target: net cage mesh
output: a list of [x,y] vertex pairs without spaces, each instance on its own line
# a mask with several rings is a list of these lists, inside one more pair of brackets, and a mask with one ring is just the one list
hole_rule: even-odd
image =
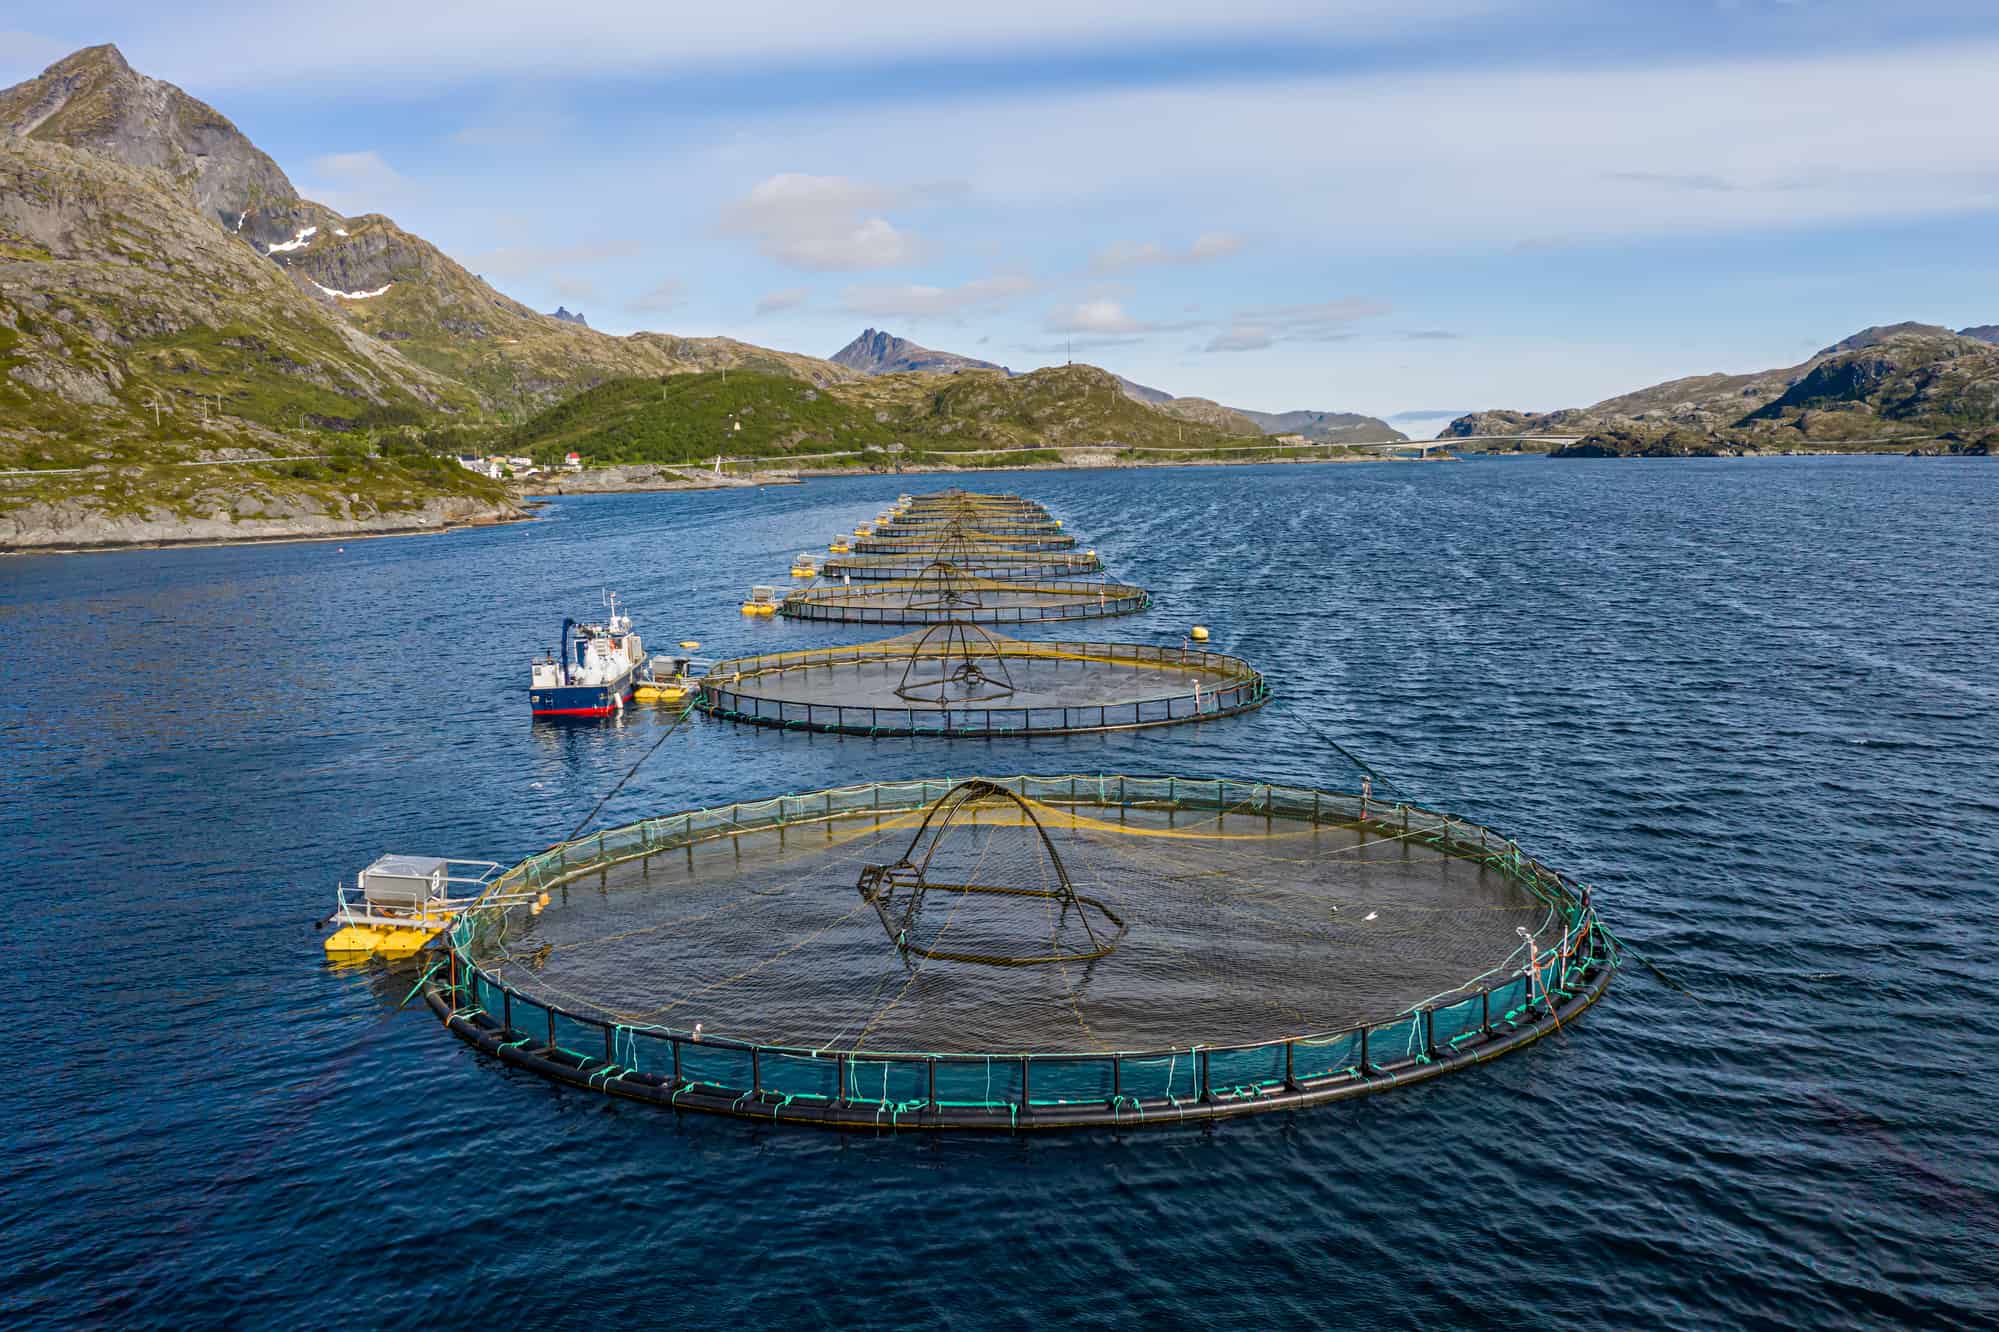
[[1270,693],[1261,674],[1242,659],[1193,647],[1099,642],[1027,641],[1003,636],[974,623],[953,620],[871,643],[761,655],[720,661],[701,682],[700,706],[723,719],[776,726],[880,734],[943,732],[1031,734],[1099,730],[1193,721],[1238,713],[1266,703]]
[[[1133,1088],[1202,1050],[1201,1076],[1224,1081],[1283,1063],[1285,1080],[1352,1076],[1369,1068],[1436,1059],[1561,1002],[1612,960],[1584,890],[1472,823],[1343,794],[1261,784],[1099,776],[875,784],[670,816],[602,834],[519,865],[451,930],[452,996],[489,1027],[503,1011],[520,1040],[635,1073],[666,1058],[716,1061],[715,1086],[772,1086],[782,1061],[879,1060],[884,1079],[903,1056],[954,1059],[952,1078],[976,1077],[982,1058],[1057,1057]],[[520,887],[546,889],[546,908],[527,905]]]
[[933,560],[907,578],[866,580],[858,584],[822,581],[788,594],[780,604],[779,613],[791,618],[877,624],[927,624],[955,620],[989,623],[1019,623],[1114,616],[1144,610],[1151,602],[1143,588],[1111,582],[1022,578],[993,578],[942,560]]
[[874,539],[929,539],[953,527],[994,539],[1060,536],[1062,525],[1039,503],[1009,495],[970,495],[964,492],[950,491],[914,497],[897,504],[873,526]]
[[1098,573],[1104,566],[1094,551],[1029,551],[977,548],[958,543],[894,554],[851,554],[830,557],[825,563],[822,576],[828,580],[907,580],[917,578],[931,565],[942,562],[988,579],[1054,579]]
[[1078,544],[1074,535],[1060,532],[1039,533],[993,533],[956,523],[943,525],[938,531],[904,535],[884,534],[878,526],[873,537],[854,537],[850,543],[855,554],[927,554],[934,557],[947,555],[953,551],[1033,552],[1071,550]]

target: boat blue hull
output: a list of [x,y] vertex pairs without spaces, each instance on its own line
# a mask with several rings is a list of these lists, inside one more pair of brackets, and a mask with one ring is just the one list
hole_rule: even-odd
[[616,681],[607,684],[582,686],[574,685],[530,689],[530,698],[533,715],[537,717],[600,717],[612,715],[632,700],[637,672],[634,668]]

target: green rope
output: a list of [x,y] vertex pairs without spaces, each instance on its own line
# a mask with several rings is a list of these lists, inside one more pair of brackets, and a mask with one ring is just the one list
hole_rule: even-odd
[[432,964],[423,974],[402,1001],[397,1006],[397,1012],[407,1006],[424,986],[449,959],[445,956],[439,956],[433,960]]

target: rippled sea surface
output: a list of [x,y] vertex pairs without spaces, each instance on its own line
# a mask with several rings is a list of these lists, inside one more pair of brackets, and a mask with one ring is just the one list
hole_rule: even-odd
[[926,478],[844,479],[755,492],[566,499],[533,524],[433,538],[0,560],[2,1013],[11,1041],[0,1115],[0,1311],[8,1324],[377,1323],[1029,1326],[1225,1325],[1992,1325],[1999,1317],[1999,957],[1999,468],[1975,461],[1886,459],[1434,464],[1009,474],[1003,484],[1044,500],[1157,603],[1146,615],[1090,624],[1101,636],[1173,643],[1194,622],[1268,671],[1279,697],[1259,714],[1189,729],[1009,742],[830,739],[689,721],[609,804],[608,820],[867,778],[1081,771],[1224,774],[1354,786],[1335,738],[1420,798],[1506,830],[1537,855],[1595,884],[1602,912],[1671,982],[1634,961],[1582,1023],[1525,1051],[1396,1095],[1210,1127],[1022,1139],[845,1136],[672,1115],[555,1087],[481,1059],[412,1004],[408,968],[329,968],[314,930],[336,883],[385,850],[515,859],[563,835],[657,738],[665,716],[552,727],[526,717],[525,660],[614,586],[655,645],[693,636],[709,651],[856,640],[866,634],[739,618],[741,594]]

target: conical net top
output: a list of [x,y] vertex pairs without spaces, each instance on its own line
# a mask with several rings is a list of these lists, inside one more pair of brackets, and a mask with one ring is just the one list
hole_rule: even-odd
[[978,578],[961,566],[941,556],[926,566],[914,578],[904,605],[905,609],[931,612],[982,608],[985,604],[983,591],[990,586],[992,580]]
[[1016,691],[1000,642],[979,625],[954,620],[925,630],[914,642],[895,694],[907,700],[948,706],[979,703],[1011,697]]
[[981,779],[958,784],[929,810],[898,862],[863,866],[857,886],[863,900],[874,907],[891,942],[905,958],[1009,967],[1091,962],[1109,955],[1126,929],[1122,920],[1099,900],[1078,894],[1056,847],[1030,805],[1005,788]]

